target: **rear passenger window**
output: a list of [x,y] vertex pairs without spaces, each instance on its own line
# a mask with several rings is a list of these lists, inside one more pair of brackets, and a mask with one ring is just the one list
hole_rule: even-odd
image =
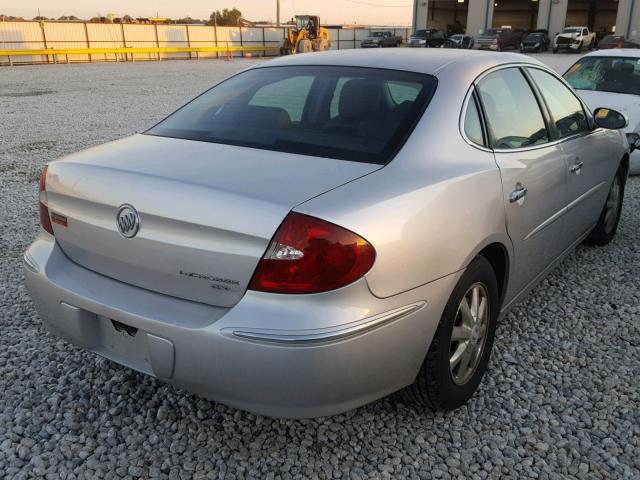
[[530,68],[528,70],[540,90],[549,110],[556,128],[559,138],[563,138],[589,130],[589,125],[581,103],[571,91],[559,80],[548,73],[538,69]]
[[464,130],[466,135],[472,142],[482,146],[485,142],[483,136],[481,123],[475,99],[471,97],[468,103],[464,119]]
[[520,70],[516,68],[508,68],[491,73],[481,80],[477,87],[486,115],[487,126],[490,134],[490,143],[492,148],[501,149],[515,149],[543,144],[549,141],[547,130],[541,111],[532,90]]

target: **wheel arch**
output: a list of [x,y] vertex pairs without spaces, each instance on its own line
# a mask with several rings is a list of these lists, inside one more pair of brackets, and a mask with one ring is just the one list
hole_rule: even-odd
[[510,267],[510,255],[507,247],[503,242],[494,241],[481,248],[474,257],[481,256],[485,258],[491,265],[494,271],[498,285],[499,291],[499,301],[502,306],[507,290]]

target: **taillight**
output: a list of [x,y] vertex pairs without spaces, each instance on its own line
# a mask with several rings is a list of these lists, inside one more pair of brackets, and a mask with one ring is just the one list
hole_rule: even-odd
[[46,190],[46,181],[48,166],[45,166],[41,175],[39,185],[39,193],[40,197],[39,199],[40,221],[42,228],[50,234],[54,235],[49,213],[48,207],[44,204],[41,197],[43,192]]
[[290,213],[276,232],[267,251],[259,263],[248,288],[264,292],[297,294],[318,293],[338,288],[349,284],[362,277],[373,265],[375,258],[375,249],[365,239],[350,231],[331,223],[309,216],[297,213]]

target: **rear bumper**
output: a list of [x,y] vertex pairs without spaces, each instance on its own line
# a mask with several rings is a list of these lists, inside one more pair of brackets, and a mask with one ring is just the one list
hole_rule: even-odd
[[[158,294],[113,280],[79,266],[68,259],[50,235],[42,233],[24,255],[26,283],[42,320],[49,330],[79,346],[127,366],[214,400],[256,413],[277,417],[298,418],[330,415],[354,408],[386,395],[411,383],[418,371],[433,336],[446,301],[460,274],[454,274],[403,294],[382,300],[371,295],[364,280],[328,294],[293,296],[248,292],[235,307],[225,309]],[[121,326],[131,329],[128,335]]]

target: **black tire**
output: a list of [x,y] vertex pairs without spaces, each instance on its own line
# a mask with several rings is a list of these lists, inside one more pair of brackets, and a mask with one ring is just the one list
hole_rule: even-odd
[[[626,177],[624,167],[621,165],[618,170],[609,190],[605,204],[600,215],[598,222],[593,230],[585,240],[586,244],[598,246],[602,246],[606,245],[612,241],[616,234],[620,218],[623,203]],[[616,185],[616,181],[619,189],[615,206],[616,207],[615,218],[610,222],[607,221],[607,213],[609,209],[612,193]]]
[[[410,396],[418,403],[433,409],[453,410],[467,402],[477,389],[487,368],[493,344],[499,308],[499,295],[495,273],[490,263],[484,257],[480,256],[475,258],[467,268],[454,289],[443,313],[438,327],[420,370],[414,382],[408,389]],[[486,289],[489,308],[484,346],[480,352],[478,363],[470,377],[462,384],[455,384],[450,366],[451,344],[451,337],[454,325],[459,317],[458,313],[461,302],[471,287],[476,284],[482,284]]]
[[552,51],[553,54],[557,54],[558,53],[558,49],[557,48],[553,48]]

